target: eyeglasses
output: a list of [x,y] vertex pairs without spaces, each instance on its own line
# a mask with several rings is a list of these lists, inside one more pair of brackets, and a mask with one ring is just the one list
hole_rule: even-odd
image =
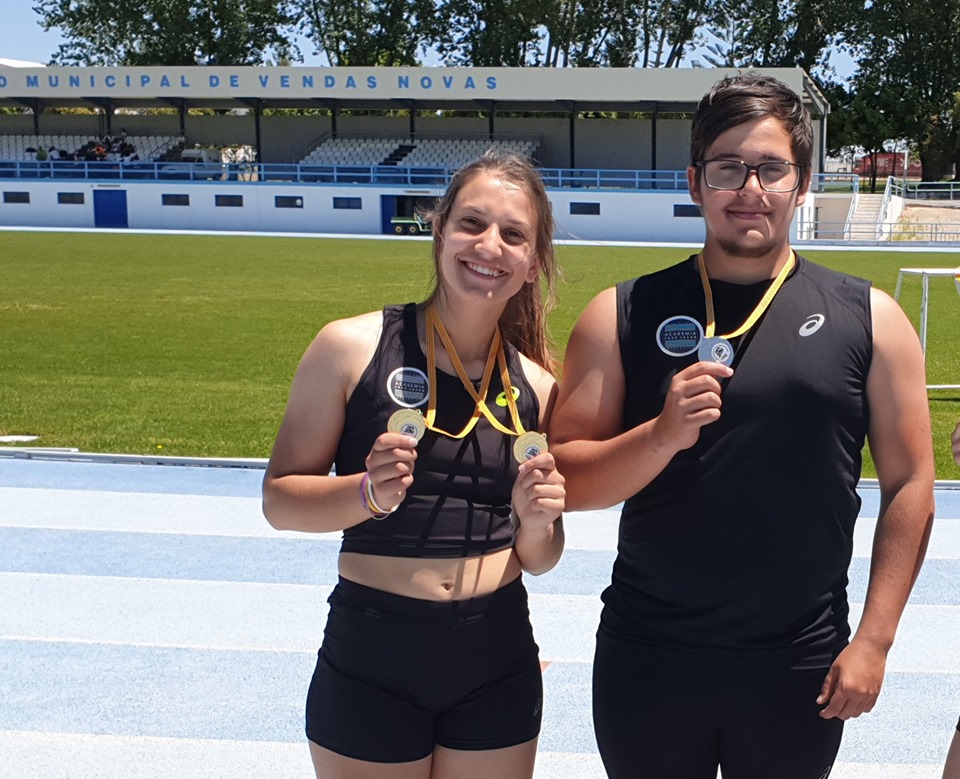
[[764,191],[779,193],[791,192],[797,189],[801,181],[804,166],[789,162],[766,162],[755,165],[732,159],[701,160],[697,165],[703,169],[705,184],[711,189],[727,191],[739,190],[745,186],[751,172],[755,170],[760,186]]

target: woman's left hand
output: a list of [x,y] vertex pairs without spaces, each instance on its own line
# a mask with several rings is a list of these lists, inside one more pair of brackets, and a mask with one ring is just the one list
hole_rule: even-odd
[[564,477],[557,471],[553,455],[546,451],[522,463],[512,493],[512,506],[523,530],[529,532],[545,532],[564,510],[566,494]]

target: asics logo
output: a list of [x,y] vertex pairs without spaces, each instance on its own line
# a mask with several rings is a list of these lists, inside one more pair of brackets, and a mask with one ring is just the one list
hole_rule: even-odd
[[812,335],[818,331],[825,322],[825,316],[821,314],[815,314],[809,316],[803,325],[799,328],[799,336],[806,337]]

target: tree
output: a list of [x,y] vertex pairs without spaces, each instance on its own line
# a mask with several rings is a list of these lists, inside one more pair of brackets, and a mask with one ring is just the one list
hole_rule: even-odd
[[877,185],[878,154],[884,151],[888,142],[899,137],[896,122],[897,96],[886,88],[874,82],[863,81],[856,92],[847,91],[842,85],[829,84],[824,91],[833,108],[828,125],[827,152],[833,155],[850,148],[861,149],[871,158],[870,191],[875,193]]
[[284,0],[143,0],[137,3],[126,3],[113,0],[37,0],[34,10],[39,14],[43,29],[59,28],[66,40],[53,57],[53,63],[63,65],[189,66],[198,64],[254,65],[288,56],[293,49],[285,34],[292,29],[293,19]]
[[541,63],[548,66],[677,67],[694,40],[697,29],[706,17],[707,9],[715,0],[600,0],[556,0],[545,21],[545,54]]
[[550,0],[439,0],[436,5],[435,23],[432,27],[432,42],[445,65],[453,66],[496,67],[515,67],[540,64],[542,60],[540,44],[543,28],[556,4]]
[[425,47],[434,25],[432,0],[296,0],[296,9],[301,18],[300,29],[314,45],[318,54],[324,55],[331,66],[410,66],[419,64],[418,52]]
[[880,89],[898,98],[890,109],[896,130],[893,136],[909,138],[918,145],[924,180],[937,180],[947,172],[951,159],[959,155],[953,145],[956,135],[952,130],[957,88],[960,83],[960,49],[956,44],[956,35],[960,25],[960,0],[874,0],[852,26],[849,38],[858,53],[859,72],[856,80],[857,90],[869,96],[871,88]]
[[860,12],[863,3],[852,0],[721,0],[713,6],[705,31],[715,42],[706,44],[705,60],[716,67],[799,67],[826,80],[830,72],[829,55],[831,47],[838,43],[852,16]]

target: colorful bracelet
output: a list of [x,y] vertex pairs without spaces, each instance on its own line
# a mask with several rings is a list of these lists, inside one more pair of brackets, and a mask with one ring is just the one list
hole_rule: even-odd
[[366,512],[375,520],[381,520],[385,518],[395,511],[399,506],[395,506],[388,510],[381,508],[377,503],[373,494],[372,484],[368,473],[364,473],[360,486],[360,498],[361,504]]

